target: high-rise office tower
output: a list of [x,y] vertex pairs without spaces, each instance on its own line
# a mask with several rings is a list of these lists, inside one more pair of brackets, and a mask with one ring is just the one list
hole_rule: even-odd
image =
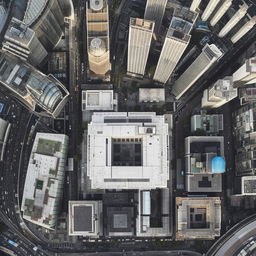
[[252,83],[252,81],[256,80],[256,57],[252,57],[252,58],[246,60],[244,64],[235,72],[233,73],[233,77],[234,87],[238,87],[242,86],[246,84]]
[[221,30],[218,35],[219,37],[223,37],[228,33],[245,15],[246,14],[249,7],[247,4],[243,4],[240,8],[233,16],[228,22]]
[[188,68],[178,79],[175,83],[172,90],[173,93],[176,97],[178,99],[200,78],[223,54],[219,48],[215,45],[214,44],[208,45],[207,43],[202,50],[202,52]]
[[31,0],[26,2],[27,4],[23,19],[23,22],[35,31],[36,35],[40,41],[43,45],[48,51],[53,49],[59,42],[64,32],[64,17],[70,15],[70,11],[72,8],[72,1],[68,0]]
[[3,47],[2,49],[11,53],[19,57],[23,60],[28,60],[32,65],[36,66],[40,64],[47,56],[47,52],[36,36],[34,31],[25,24],[16,18],[12,18],[8,28],[4,36]]
[[230,7],[232,5],[232,1],[234,0],[225,0],[221,6],[220,6],[218,10],[213,17],[210,22],[211,26],[215,26],[216,24],[223,16]]
[[237,88],[233,88],[233,81],[232,76],[228,77],[224,77],[223,79],[220,79],[211,86],[208,89],[204,90],[202,101],[202,108],[218,108],[237,97],[238,93]]
[[193,12],[186,8],[176,8],[170,25],[168,30],[162,50],[160,55],[155,73],[153,79],[162,83],[166,83],[177,64],[189,43],[191,37],[190,33],[197,16],[197,13]]
[[165,9],[167,2],[167,0],[147,0],[146,8],[145,10],[144,19],[147,20],[154,21],[155,23],[154,31],[157,33],[159,30],[161,26],[163,17],[164,15]]
[[86,5],[87,38],[88,60],[89,63],[90,77],[100,77],[104,79],[107,79],[109,71],[111,70],[110,58],[109,35],[109,17],[107,1],[105,0],[89,0]]
[[206,21],[210,16],[215,9],[218,4],[220,0],[210,0],[203,13],[201,18],[202,18],[203,21]]
[[256,23],[256,16],[253,17],[245,24],[241,27],[237,33],[235,33],[235,34],[231,39],[232,42],[235,43],[238,41],[247,33],[253,28]]
[[130,21],[129,32],[128,51],[127,72],[131,74],[139,75],[143,76],[145,72],[146,65],[150,48],[152,37],[152,36],[154,29],[154,22],[137,18],[131,18]]
[[191,11],[195,12],[196,10],[199,6],[201,2],[201,0],[193,0],[191,5],[190,8]]

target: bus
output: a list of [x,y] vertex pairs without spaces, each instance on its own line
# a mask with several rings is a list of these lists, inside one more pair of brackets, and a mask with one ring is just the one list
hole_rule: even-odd
[[13,241],[9,239],[7,242],[11,245],[15,247],[18,247],[18,244]]

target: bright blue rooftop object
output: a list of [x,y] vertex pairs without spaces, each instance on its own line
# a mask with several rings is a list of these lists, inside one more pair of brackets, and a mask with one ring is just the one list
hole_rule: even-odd
[[226,166],[226,162],[224,158],[219,156],[217,156],[213,158],[212,161],[212,173],[224,173],[225,171]]

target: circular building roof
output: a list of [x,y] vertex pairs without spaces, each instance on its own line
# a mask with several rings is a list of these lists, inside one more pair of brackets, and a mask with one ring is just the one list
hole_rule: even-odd
[[100,57],[101,56],[106,52],[106,48],[105,43],[102,39],[98,38],[94,38],[91,42],[90,47],[90,53],[97,57]]
[[103,7],[103,0],[90,0],[90,7],[95,11],[100,11]]
[[224,158],[219,156],[217,156],[213,158],[212,161],[212,172],[215,173],[224,173],[225,171],[226,166],[226,162]]

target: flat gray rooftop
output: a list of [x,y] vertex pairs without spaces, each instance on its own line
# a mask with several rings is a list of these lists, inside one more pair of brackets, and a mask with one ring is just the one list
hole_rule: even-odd
[[74,231],[93,231],[92,222],[92,206],[74,206]]

